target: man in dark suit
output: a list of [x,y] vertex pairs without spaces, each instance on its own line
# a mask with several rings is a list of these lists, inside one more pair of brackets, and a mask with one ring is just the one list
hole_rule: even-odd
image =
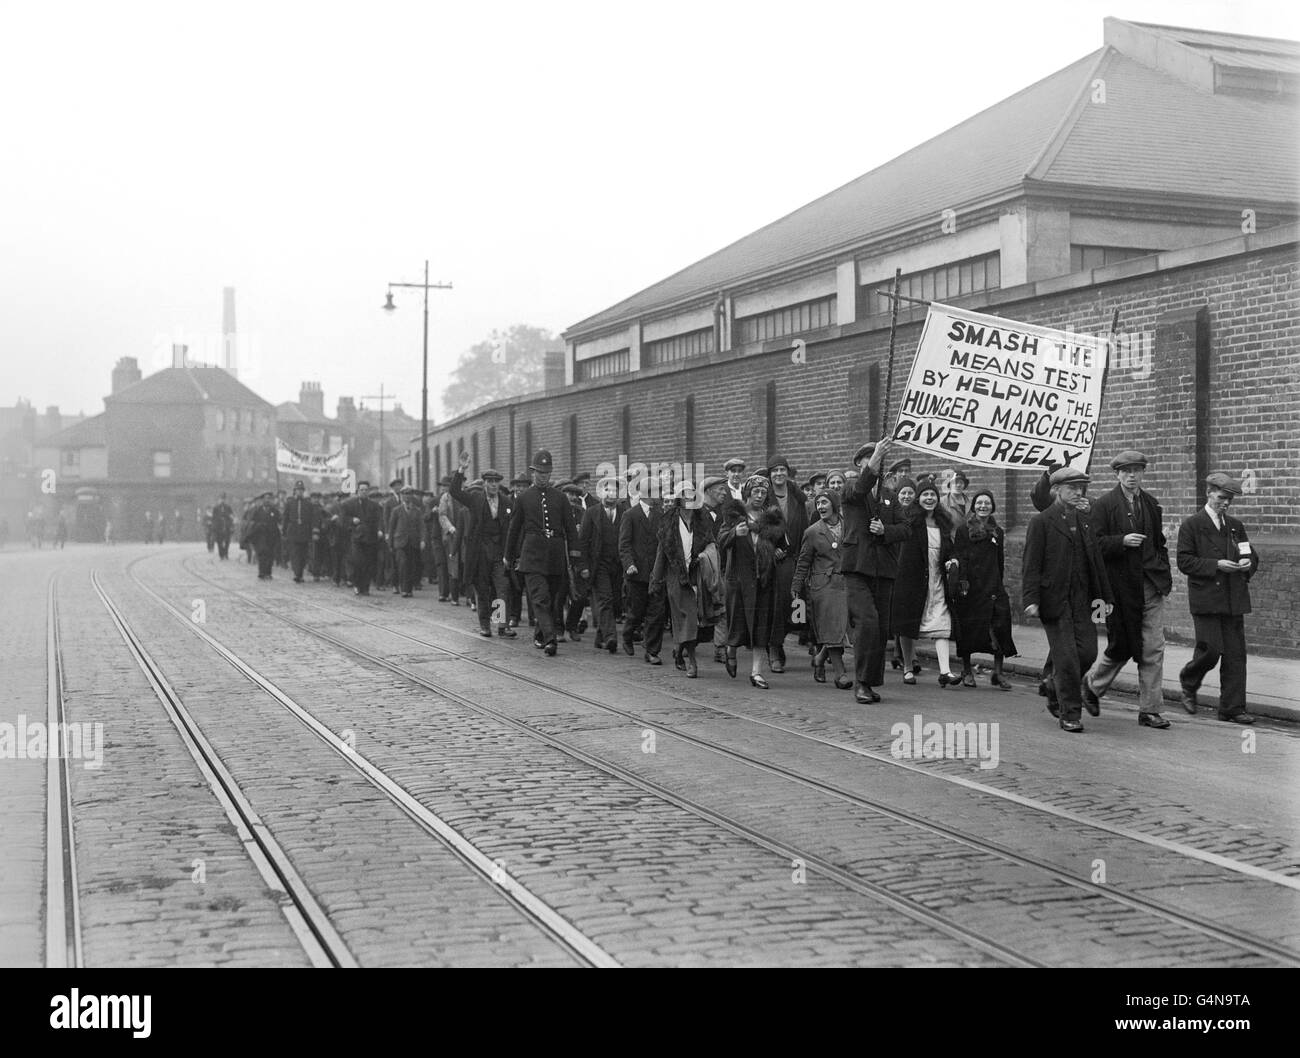
[[1181,522],[1177,547],[1177,567],[1188,579],[1189,607],[1193,618],[1196,643],[1192,658],[1179,674],[1184,708],[1191,714],[1197,710],[1196,696],[1205,674],[1221,661],[1218,719],[1243,724],[1255,723],[1245,704],[1247,651],[1244,630],[1244,615],[1252,611],[1248,583],[1259,566],[1259,556],[1249,541],[1243,523],[1227,514],[1228,507],[1242,491],[1240,482],[1221,472],[1207,476],[1207,503],[1203,509]]
[[889,639],[893,591],[898,572],[897,545],[909,535],[909,523],[895,496],[890,490],[876,487],[889,439],[861,446],[854,455],[854,463],[860,467],[860,474],[844,490],[841,515],[843,524],[842,563],[851,621],[854,629],[855,700],[862,704],[881,701],[875,688],[884,685],[885,647]]
[[1084,705],[1092,716],[1100,715],[1100,700],[1129,658],[1137,662],[1139,678],[1139,725],[1164,729],[1171,725],[1160,714],[1163,699],[1164,603],[1173,585],[1160,505],[1152,495],[1141,487],[1148,460],[1141,452],[1126,449],[1109,463],[1117,475],[1118,485],[1092,505],[1090,520],[1116,603],[1107,621],[1108,645],[1093,667],[1083,678],[1081,688]]
[[220,560],[227,560],[229,547],[234,525],[234,518],[233,509],[227,501],[227,495],[223,492],[219,498],[219,502],[213,507],[211,515],[212,531]]
[[470,453],[462,450],[459,460],[459,467],[451,479],[450,496],[469,510],[469,529],[462,545],[467,573],[471,576],[476,600],[476,611],[482,637],[492,637],[491,623],[495,612],[498,636],[514,637],[516,633],[508,627],[508,580],[503,560],[505,540],[509,530],[511,509],[501,494],[500,487],[503,475],[494,469],[485,470],[482,476],[483,490],[464,491],[465,474],[470,462]]
[[650,591],[650,578],[657,552],[658,532],[662,509],[658,503],[652,504],[645,493],[650,491],[650,482],[643,479],[629,484],[628,509],[623,513],[619,531],[619,552],[629,604],[626,622],[622,634],[623,649],[630,657],[635,655],[634,635],[644,625],[644,660],[651,665],[661,665],[660,653],[665,623],[665,597],[662,591]]
[[579,568],[576,572],[586,580],[590,575],[582,560],[573,508],[561,492],[549,483],[553,465],[550,451],[539,450],[529,467],[534,484],[521,494],[512,515],[506,540],[504,562],[507,569],[514,569],[523,575],[534,614],[538,622],[537,641],[547,656],[555,656],[558,651],[557,632],[553,614],[553,598],[562,591],[566,563],[571,557]]
[[590,507],[584,513],[580,530],[580,544],[586,563],[592,574],[592,606],[595,629],[595,649],[615,653],[618,645],[614,615],[614,601],[620,575],[619,532],[623,513],[618,510],[618,490],[616,478],[608,477],[598,483],[599,505]]
[[378,549],[385,535],[382,520],[382,512],[378,504],[368,498],[369,482],[358,482],[356,495],[342,505],[340,520],[349,535],[351,547],[350,552],[354,590],[355,594],[368,596],[376,564]]
[[382,523],[385,528],[385,537],[377,552],[377,571],[374,583],[380,587],[392,587],[393,593],[398,595],[400,588],[396,565],[396,557],[388,527],[394,511],[402,505],[402,497],[403,481],[399,477],[390,482],[389,491],[381,503]]
[[1108,577],[1088,521],[1075,504],[1091,479],[1082,471],[1066,467],[1051,474],[1050,487],[1056,499],[1045,511],[1033,516],[1028,524],[1023,557],[1023,598],[1026,616],[1041,618],[1048,639],[1053,665],[1053,695],[1059,703],[1061,729],[1074,733],[1083,732],[1081,678],[1097,659],[1097,628],[1111,612],[1113,601]]
[[273,493],[267,492],[261,495],[261,503],[253,512],[251,522],[250,539],[257,556],[259,574],[259,579],[272,579],[272,569],[281,544],[280,513],[275,506]]
[[422,512],[415,500],[416,489],[408,485],[401,489],[399,504],[388,513],[387,536],[396,564],[396,575],[400,594],[407,599],[413,597],[414,584],[419,575],[421,553],[424,546],[424,528]]
[[283,532],[288,544],[289,556],[295,583],[303,583],[303,575],[312,541],[318,537],[317,511],[306,495],[304,482],[300,480],[294,483],[291,497],[285,503],[282,518]]
[[[507,571],[508,600],[507,609],[507,629],[518,628],[522,618],[523,608],[526,593],[523,589],[522,579],[512,571]],[[518,498],[531,484],[527,477],[520,475],[512,479],[509,490],[503,491],[506,504],[506,514],[507,528],[518,502]],[[528,605],[531,625],[531,601]]]
[[580,472],[573,477],[572,483],[580,489],[578,505],[582,509],[578,516],[580,521],[587,510],[601,505],[601,500],[591,493],[592,483],[592,475],[587,472]]

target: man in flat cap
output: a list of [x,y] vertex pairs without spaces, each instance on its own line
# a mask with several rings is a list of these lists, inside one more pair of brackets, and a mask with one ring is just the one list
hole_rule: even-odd
[[386,524],[386,534],[395,562],[395,573],[398,590],[403,597],[411,598],[419,576],[421,552],[425,544],[422,512],[416,501],[416,490],[411,486],[407,485],[400,488],[398,505],[388,512]]
[[301,585],[311,543],[319,536],[319,525],[317,519],[317,509],[306,496],[304,482],[299,480],[294,483],[291,497],[286,501],[282,514],[283,533],[287,542],[294,583]]
[[539,449],[529,467],[534,483],[520,495],[511,518],[506,540],[504,562],[507,569],[515,569],[523,575],[534,615],[538,622],[537,639],[548,657],[558,652],[558,637],[553,608],[555,595],[562,593],[566,562],[572,560],[577,575],[586,583],[590,577],[580,547],[573,507],[559,490],[550,484],[553,463],[550,451]]
[[450,494],[452,476],[445,476],[439,480],[439,495],[437,503],[439,528],[441,532],[447,573],[446,584],[440,583],[439,601],[451,601],[453,605],[459,606],[459,598],[465,585],[462,578],[463,572],[462,538],[465,519],[461,513],[463,509]]
[[1252,611],[1248,583],[1259,566],[1259,556],[1250,543],[1243,523],[1227,514],[1229,507],[1242,492],[1241,483],[1226,473],[1216,472],[1206,478],[1207,501],[1203,509],[1183,521],[1178,533],[1177,562],[1179,570],[1188,577],[1188,593],[1196,640],[1193,656],[1179,674],[1184,708],[1190,713],[1196,712],[1198,691],[1206,673],[1221,661],[1218,719],[1243,724],[1254,724],[1254,717],[1246,711],[1246,671],[1247,655],[1243,616]]
[[1078,469],[1064,467],[1051,475],[1050,486],[1054,499],[1046,510],[1033,516],[1028,523],[1023,558],[1023,598],[1026,616],[1040,618],[1047,634],[1053,668],[1049,703],[1058,702],[1060,728],[1071,733],[1083,732],[1081,677],[1095,662],[1097,654],[1097,624],[1102,623],[1112,608],[1111,587],[1086,515],[1078,510],[1076,501],[1086,490],[1090,477]]
[[483,490],[466,491],[463,487],[465,474],[470,462],[470,454],[463,450],[449,490],[452,497],[469,510],[467,538],[462,542],[467,577],[474,586],[479,634],[490,639],[495,619],[497,636],[514,637],[517,633],[508,627],[508,579],[504,562],[504,548],[512,511],[501,493],[502,474],[493,468],[483,471]]
[[251,520],[250,539],[257,556],[259,574],[259,579],[266,580],[272,579],[273,566],[281,544],[280,512],[274,502],[274,496],[270,491],[262,493],[258,506],[254,509]]
[[1167,729],[1170,723],[1159,714],[1162,704],[1165,600],[1173,586],[1161,505],[1141,486],[1148,459],[1137,450],[1124,450],[1109,463],[1117,478],[1117,486],[1093,503],[1090,519],[1116,603],[1107,621],[1108,644],[1091,670],[1083,678],[1081,688],[1084,704],[1091,715],[1100,715],[1100,700],[1129,658],[1137,662],[1139,679],[1139,725]]
[[726,461],[723,468],[726,475],[728,489],[732,498],[739,502],[743,502],[741,496],[741,490],[746,477],[746,462],[736,456]]
[[355,495],[341,506],[340,521],[349,536],[350,546],[350,560],[354,593],[360,596],[368,596],[377,561],[377,554],[384,535],[382,513],[379,504],[369,498],[369,482],[359,480]]
[[891,614],[894,586],[898,571],[898,544],[909,536],[909,522],[894,493],[885,488],[876,489],[889,439],[884,437],[879,443],[865,444],[856,451],[854,461],[862,472],[844,487],[841,512],[843,531],[841,559],[850,615],[854,630],[854,699],[861,704],[881,701],[875,688],[884,684],[885,645],[891,635]]
[[581,522],[582,513],[591,508],[600,506],[601,501],[592,492],[592,475],[587,472],[580,472],[573,477],[573,483],[581,488],[581,511],[578,516]]
[[595,635],[595,649],[616,653],[618,645],[615,623],[614,602],[616,592],[621,588],[621,569],[618,545],[621,520],[626,514],[618,505],[618,479],[612,476],[602,479],[597,488],[601,505],[586,509],[581,518],[580,543],[586,563],[592,574],[591,606]]

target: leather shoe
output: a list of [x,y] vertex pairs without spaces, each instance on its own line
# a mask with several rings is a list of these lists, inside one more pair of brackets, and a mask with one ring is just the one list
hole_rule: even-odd
[[785,665],[783,660],[779,658],[774,658],[769,661],[769,668],[772,673],[777,674],[782,674],[785,670]]
[[635,648],[631,639],[625,637],[622,641],[622,645],[625,653],[630,657],[635,655]]
[[737,675],[737,660],[735,652],[733,648],[725,648],[725,657],[724,662],[728,675],[734,679]]
[[480,628],[478,634],[483,637],[488,638],[492,638],[493,634],[490,628]]
[[674,648],[672,652],[675,668],[681,671],[685,671],[687,666],[681,648]]
[[497,636],[504,638],[516,638],[518,633],[510,627],[506,625],[499,625],[497,631]]
[[1091,686],[1087,676],[1085,674],[1081,680],[1081,690],[1082,700],[1084,707],[1091,716],[1096,717],[1100,716],[1100,700]]
[[605,643],[608,653],[615,654],[618,649],[618,642],[612,637]]
[[698,678],[698,667],[696,659],[694,655],[689,655],[686,660],[685,670],[687,678]]
[[1158,713],[1139,713],[1138,722],[1140,726],[1146,726],[1159,729],[1169,728],[1171,726],[1170,721],[1164,718]]
[[752,686],[761,689],[768,689],[769,685],[761,674],[753,673],[750,677],[750,682]]
[[1198,707],[1197,692],[1186,687],[1180,685],[1180,698],[1182,706],[1187,713],[1193,715],[1197,713]]
[[1050,714],[1055,717],[1060,718],[1060,709],[1059,700],[1055,695],[1053,687],[1046,681],[1040,681],[1038,693],[1039,695],[1047,698],[1047,707]]
[[1245,725],[1250,725],[1256,723],[1256,718],[1252,715],[1244,711],[1236,714],[1226,716],[1220,715],[1218,718],[1222,721],[1235,723]]
[[1063,718],[1059,720],[1059,724],[1062,730],[1072,733],[1081,733],[1084,729],[1082,723],[1078,720],[1067,720]]
[[643,659],[649,664],[656,666],[662,665],[661,658],[656,654],[652,655],[650,654],[646,654]]
[[879,702],[881,698],[874,690],[861,684],[855,691],[855,700],[862,704],[867,704]]
[[546,656],[555,656],[558,650],[557,641],[554,638],[546,643],[543,651]]

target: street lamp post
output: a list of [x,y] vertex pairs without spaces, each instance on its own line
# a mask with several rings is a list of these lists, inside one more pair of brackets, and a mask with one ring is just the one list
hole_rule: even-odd
[[452,283],[429,284],[429,264],[427,258],[425,262],[423,283],[410,283],[390,282],[383,309],[390,312],[395,311],[396,307],[393,301],[392,288],[397,287],[420,289],[424,291],[423,316],[423,368],[421,422],[421,449],[419,475],[421,491],[428,491],[429,484],[428,479],[428,333],[429,312],[428,305],[428,293],[430,289],[452,289]]

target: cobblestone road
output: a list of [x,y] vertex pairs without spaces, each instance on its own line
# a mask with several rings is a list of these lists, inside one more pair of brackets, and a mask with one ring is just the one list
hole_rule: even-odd
[[[94,549],[4,557],[15,591],[5,601],[0,628],[19,649],[0,722],[45,715],[44,621],[46,581],[57,567],[70,720],[104,722],[104,767],[71,773],[88,964],[305,964],[302,950],[89,584],[93,567],[362,965],[572,965],[573,957],[404,814],[186,626],[201,627],[317,717],[615,959],[627,965],[994,965],[989,953],[817,871],[820,862],[1042,963],[1061,965],[1270,965],[1278,960],[1109,898],[1117,890],[1240,936],[1300,948],[1300,860],[1293,781],[1300,745],[1287,727],[1261,725],[1248,748],[1239,729],[1194,717],[1165,733],[1138,729],[1131,714],[1111,708],[1078,739],[1059,733],[1025,684],[1015,694],[889,685],[874,708],[812,681],[791,639],[791,669],[764,695],[702,659],[700,680],[572,643],[547,660],[526,641],[479,640],[469,611],[381,594],[365,601],[325,584],[259,583],[246,566],[185,547]],[[0,800],[15,854],[0,861],[0,962],[38,965],[42,952],[44,781],[41,761],[0,760]],[[897,760],[901,721],[910,735],[926,723],[996,725],[996,760]],[[409,671],[435,691],[282,622],[285,615]],[[178,620],[131,579],[126,565],[144,555],[134,572],[190,620]],[[775,850],[719,824],[715,815],[760,833]],[[592,757],[587,764],[516,725]],[[360,622],[385,624],[433,647]]]

